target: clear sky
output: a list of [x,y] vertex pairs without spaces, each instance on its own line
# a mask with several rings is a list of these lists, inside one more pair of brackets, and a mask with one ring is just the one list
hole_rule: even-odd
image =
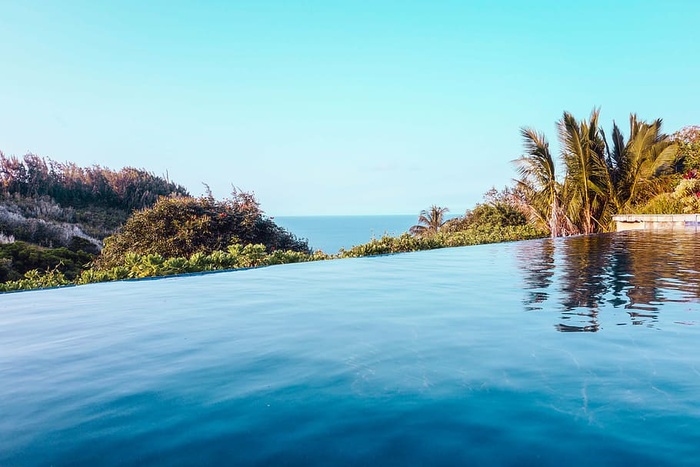
[[268,215],[413,214],[436,203],[458,213],[474,205],[491,186],[503,187],[516,175],[510,162],[521,154],[520,126],[533,126],[555,142],[555,123],[565,109],[584,119],[598,105],[606,129],[616,120],[624,125],[632,111],[644,119],[664,118],[667,133],[700,121],[700,2],[692,1],[408,1],[144,1],[0,0],[0,150],[11,156],[30,152],[57,160],[114,168],[137,166],[185,185],[193,195],[203,194],[205,181],[219,198],[229,195],[231,184],[255,193]]

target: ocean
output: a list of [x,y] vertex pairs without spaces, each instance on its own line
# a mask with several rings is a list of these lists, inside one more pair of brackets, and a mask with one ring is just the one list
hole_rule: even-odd
[[307,239],[311,248],[330,254],[336,253],[342,248],[347,249],[357,245],[366,243],[375,238],[379,238],[385,235],[397,236],[408,231],[409,228],[417,223],[418,215],[370,215],[368,216],[277,216],[273,218],[275,222],[300,238]]

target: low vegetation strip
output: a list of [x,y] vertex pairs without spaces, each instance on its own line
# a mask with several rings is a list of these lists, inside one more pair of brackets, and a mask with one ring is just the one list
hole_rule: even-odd
[[176,257],[166,258],[158,254],[145,254],[127,253],[119,265],[106,268],[95,266],[82,272],[73,280],[69,280],[60,270],[54,269],[43,272],[35,269],[27,272],[22,279],[0,283],[0,292],[7,292],[120,280],[167,276],[210,271],[227,270],[314,261],[382,255],[434,249],[529,239],[545,237],[547,233],[527,225],[495,228],[475,227],[465,231],[439,233],[430,237],[416,237],[406,234],[396,237],[385,236],[347,250],[342,250],[336,255],[328,255],[322,252],[311,253],[288,250],[279,250],[268,252],[264,244],[231,245],[225,251],[219,250],[210,254],[196,253],[188,257]]
[[439,232],[431,236],[417,237],[407,233],[397,237],[385,236],[340,252],[338,257],[359,257],[427,250],[449,247],[456,247],[530,239],[546,237],[547,233],[530,225],[506,226],[487,226],[483,225],[469,228],[466,230],[454,232]]

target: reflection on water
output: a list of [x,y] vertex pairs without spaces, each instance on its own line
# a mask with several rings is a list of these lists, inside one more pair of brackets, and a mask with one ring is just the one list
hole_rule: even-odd
[[[667,302],[683,303],[697,300],[700,277],[699,236],[694,232],[642,231],[519,243],[517,253],[518,263],[523,273],[524,304],[527,311],[558,310],[560,321],[554,327],[561,332],[597,332],[600,328],[600,314],[613,309],[624,309],[626,318],[615,323],[620,325],[629,324],[653,327],[657,324],[661,304]],[[692,320],[681,324],[695,324]]]

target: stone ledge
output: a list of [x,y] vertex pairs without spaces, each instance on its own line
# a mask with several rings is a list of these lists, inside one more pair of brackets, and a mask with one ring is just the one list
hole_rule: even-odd
[[697,229],[700,225],[700,214],[623,214],[613,216],[613,221],[615,221],[617,231],[636,230],[673,229],[683,229],[690,228]]

